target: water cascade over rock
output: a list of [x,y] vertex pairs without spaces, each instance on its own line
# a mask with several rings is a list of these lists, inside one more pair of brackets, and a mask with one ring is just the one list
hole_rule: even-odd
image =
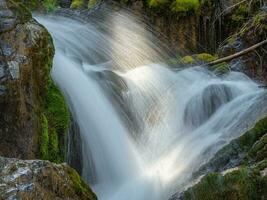
[[191,175],[217,151],[222,147],[251,127],[257,120],[267,112],[261,105],[266,95],[264,90],[242,73],[232,72],[220,78],[205,68],[197,67],[180,70],[175,70],[164,64],[164,60],[168,59],[168,55],[147,24],[125,11],[115,12],[110,10],[104,14],[95,15],[85,23],[65,17],[55,16],[37,16],[36,19],[46,27],[53,37],[56,49],[52,76],[64,93],[78,124],[81,135],[83,164],[82,175],[92,187],[100,200],[145,200],[149,199],[158,200],[167,199],[178,189],[182,191],[191,182]]

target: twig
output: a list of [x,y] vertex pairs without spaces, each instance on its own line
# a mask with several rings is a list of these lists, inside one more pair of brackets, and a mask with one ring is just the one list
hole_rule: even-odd
[[229,56],[224,57],[208,63],[207,65],[211,65],[210,66],[214,65],[228,61],[229,61],[236,58],[246,54],[266,44],[267,44],[267,39],[263,41],[252,46],[237,53],[233,54]]

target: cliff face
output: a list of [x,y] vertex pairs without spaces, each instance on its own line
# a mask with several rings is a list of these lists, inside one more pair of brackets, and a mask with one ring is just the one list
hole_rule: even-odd
[[0,72],[1,77],[0,82],[1,86],[0,115],[0,154],[4,156],[23,158],[35,158],[38,154],[38,147],[39,135],[41,132],[41,125],[40,118],[42,99],[44,95],[47,78],[45,69],[50,63],[46,61],[52,58],[54,51],[52,42],[50,37],[46,30],[30,17],[32,16],[25,7],[14,2],[1,0],[0,5],[0,19],[1,23],[0,36]]
[[63,97],[50,78],[50,70],[52,66],[52,61],[54,53],[54,49],[52,40],[46,29],[35,21],[29,12],[20,1],[2,0],[0,2],[0,93],[0,154],[3,156],[30,159],[39,157],[62,163],[64,159],[64,138],[68,124],[69,116]]

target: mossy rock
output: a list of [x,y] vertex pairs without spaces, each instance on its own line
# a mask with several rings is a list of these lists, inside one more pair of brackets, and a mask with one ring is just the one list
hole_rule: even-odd
[[194,174],[197,176],[209,172],[214,171],[218,172],[224,170],[228,167],[234,167],[238,165],[245,164],[243,165],[252,164],[256,162],[260,161],[260,159],[255,159],[255,154],[260,158],[264,159],[264,157],[260,154],[265,155],[266,151],[265,150],[265,145],[264,145],[266,137],[262,137],[267,133],[267,116],[257,122],[253,128],[248,131],[238,138],[232,141],[227,145],[217,152],[211,160],[207,163],[201,167],[199,171]]
[[190,65],[196,63],[196,60],[191,56],[185,56],[180,60],[181,64],[188,65]]
[[74,9],[79,9],[84,7],[84,0],[73,0],[71,4],[71,8]]
[[221,75],[226,73],[230,71],[230,65],[228,63],[224,62],[219,64],[218,64],[210,67],[211,70],[214,71],[215,74]]
[[207,175],[197,184],[191,188],[186,191],[181,199],[188,200],[196,199],[199,200],[217,200],[226,199],[237,200],[266,199],[266,191],[267,181],[266,177],[262,177],[260,172],[256,168],[242,167],[238,169],[224,175],[217,173],[211,173]]
[[97,199],[96,196],[86,183],[84,182],[77,172],[73,169],[68,167],[67,169],[67,173],[71,180],[73,184],[73,187],[76,193],[81,196],[85,196],[89,198],[90,199]]
[[70,114],[65,101],[64,97],[53,81],[50,73],[52,68],[54,52],[55,52],[52,39],[49,33],[46,30],[46,34],[43,35],[43,44],[47,45],[40,54],[44,57],[42,57],[42,67],[41,72],[43,81],[41,86],[42,88],[42,98],[40,99],[41,103],[40,119],[42,126],[42,130],[40,136],[39,144],[40,148],[40,158],[46,160],[58,163],[64,162],[66,153],[66,136],[68,128],[70,121]]
[[200,53],[202,54],[197,54],[196,57],[197,60],[205,62],[210,62],[215,60],[219,58],[216,56],[214,56],[210,54],[206,53]]

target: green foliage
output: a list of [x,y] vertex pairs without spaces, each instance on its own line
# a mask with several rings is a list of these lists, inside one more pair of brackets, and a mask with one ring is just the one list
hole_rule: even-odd
[[50,12],[55,10],[57,5],[57,0],[43,0],[42,3],[44,7],[46,10],[46,11]]
[[73,0],[71,4],[71,8],[75,9],[82,8],[84,4],[84,1],[82,0]]
[[171,10],[174,12],[182,12],[197,11],[200,5],[199,2],[199,0],[176,0],[172,2],[171,6]]
[[47,119],[45,115],[43,115],[42,118],[41,127],[42,125],[42,131],[40,139],[40,149],[41,159],[47,160],[49,157],[49,152],[48,148],[49,144],[48,125],[48,123]]

